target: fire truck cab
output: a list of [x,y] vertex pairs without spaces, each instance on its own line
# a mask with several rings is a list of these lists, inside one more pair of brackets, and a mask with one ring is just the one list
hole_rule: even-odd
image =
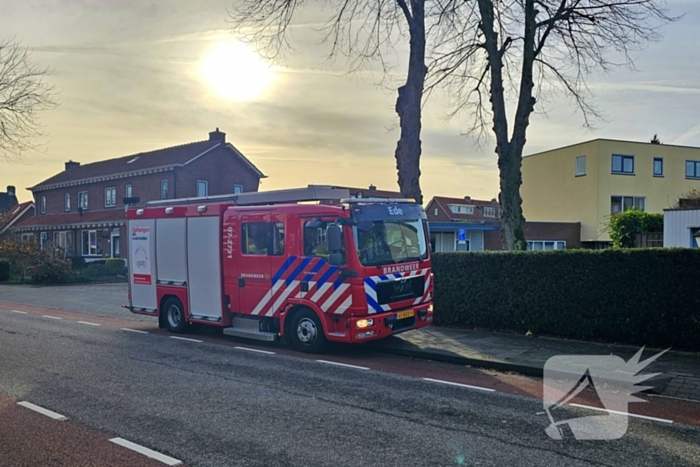
[[150,202],[143,207],[130,207],[127,212],[129,239],[129,308],[133,313],[159,317],[159,326],[176,333],[188,332],[195,325],[222,326],[224,334],[268,341],[288,337],[299,351],[322,353],[327,342],[363,343],[431,324],[433,318],[432,301],[433,291],[428,228],[425,214],[420,205],[405,199],[350,198],[348,189],[312,185],[299,189]]

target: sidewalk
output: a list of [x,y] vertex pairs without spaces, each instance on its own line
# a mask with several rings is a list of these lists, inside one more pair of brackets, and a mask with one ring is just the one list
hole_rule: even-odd
[[[388,353],[504,371],[511,371],[541,378],[545,362],[551,357],[557,355],[617,355],[628,361],[640,348],[631,346],[603,344],[544,337],[530,337],[514,334],[481,332],[437,327],[432,327],[403,333],[373,344],[377,351]],[[649,391],[663,395],[700,401],[700,354],[685,352],[668,351],[657,360],[644,369],[641,373],[662,373],[643,384],[654,387]],[[664,349],[645,349],[640,361],[652,356]]]

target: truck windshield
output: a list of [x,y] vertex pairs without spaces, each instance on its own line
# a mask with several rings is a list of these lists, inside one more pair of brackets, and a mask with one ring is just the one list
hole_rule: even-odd
[[427,248],[423,221],[418,219],[414,220],[388,220],[374,221],[373,227],[367,231],[362,231],[355,227],[353,229],[356,246],[361,264],[365,266],[374,265],[392,264],[413,261],[423,260],[427,258]]

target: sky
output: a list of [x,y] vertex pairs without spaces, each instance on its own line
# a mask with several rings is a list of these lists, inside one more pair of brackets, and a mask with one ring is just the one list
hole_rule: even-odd
[[[0,17],[0,38],[14,38],[31,49],[33,63],[54,70],[46,80],[57,88],[60,107],[42,114],[45,136],[37,141],[39,150],[27,153],[22,161],[0,162],[0,190],[15,184],[20,201],[32,199],[28,188],[63,170],[67,159],[86,163],[205,139],[215,127],[267,175],[260,187],[265,190],[301,186],[314,183],[397,189],[394,151],[399,135],[395,110],[396,91],[379,84],[380,76],[373,72],[348,73],[350,67],[342,58],[328,63],[316,29],[321,12],[311,3],[293,28],[293,50],[282,63],[263,62],[250,47],[241,46],[226,13],[233,0],[4,0]],[[685,14],[682,20],[664,27],[664,39],[635,54],[636,71],[620,70],[589,78],[595,107],[603,116],[594,130],[584,129],[582,117],[568,99],[556,96],[545,104],[546,111],[531,118],[525,154],[601,137],[647,142],[656,133],[664,143],[700,146],[700,48],[696,47],[700,13],[700,0],[668,1],[671,14]],[[425,103],[422,135],[421,184],[426,201],[434,195],[491,199],[498,195],[498,174],[493,140],[480,144],[463,134],[468,125],[467,116],[446,119],[449,107],[442,93],[436,93]],[[405,62],[399,51],[392,74],[401,79]]]

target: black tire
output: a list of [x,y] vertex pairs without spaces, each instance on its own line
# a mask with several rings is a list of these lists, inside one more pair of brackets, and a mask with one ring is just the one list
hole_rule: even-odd
[[293,345],[296,350],[307,353],[322,353],[326,350],[328,342],[325,336],[322,324],[317,315],[310,309],[306,308],[302,308],[293,315],[290,327],[290,334]]
[[190,326],[185,320],[184,308],[180,300],[175,297],[169,297],[164,303],[162,311],[165,314],[164,319],[167,330],[172,333],[185,333],[189,331]]

